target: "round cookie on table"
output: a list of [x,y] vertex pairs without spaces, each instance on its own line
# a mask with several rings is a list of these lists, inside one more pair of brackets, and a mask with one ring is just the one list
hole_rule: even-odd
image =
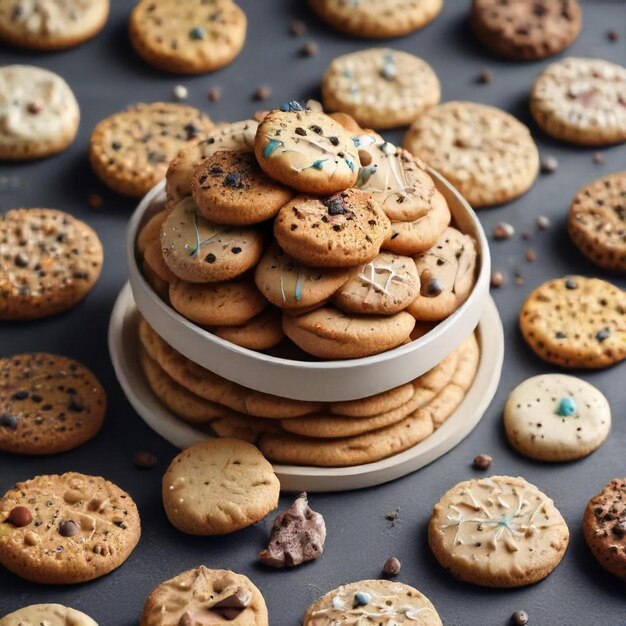
[[498,55],[517,60],[536,60],[557,54],[572,44],[578,36],[582,28],[582,19],[581,8],[577,0],[541,0],[530,2],[526,0],[511,0],[503,3],[498,0],[473,0],[472,5],[471,24],[476,35],[485,46]]
[[70,624],[73,626],[99,626],[96,622],[88,616],[82,612],[59,604],[39,604],[24,607],[0,619],[0,626],[40,626],[44,624],[47,626],[66,626]]
[[167,517],[174,526],[183,532],[194,535],[221,535],[234,532],[258,522],[277,507],[280,489],[280,484],[270,464],[254,446],[241,440],[223,438],[204,441],[181,452],[172,462],[163,479],[163,501]]
[[437,16],[443,7],[443,0],[387,0],[383,2],[379,0],[360,0],[356,2],[352,0],[309,0],[309,6],[323,19],[335,28],[351,35],[378,39],[405,36],[425,26]]
[[78,131],[80,116],[79,106],[74,94],[69,86],[61,76],[42,68],[25,65],[9,65],[0,68],[0,159],[13,160],[25,160],[45,157],[61,152],[70,146],[74,140]]
[[539,158],[537,148],[527,127],[511,115],[497,108],[473,102],[451,101],[425,111],[412,125],[407,132],[404,141],[405,148],[426,162],[450,181],[473,207],[479,208],[507,202],[523,194],[532,186],[539,171]]
[[79,446],[96,436],[102,425],[106,410],[106,393],[98,380],[92,372],[77,361],[56,355],[40,353],[11,356],[0,360],[0,449],[4,452],[32,455],[53,454],[63,452]]
[[0,499],[0,518],[3,530],[0,536],[0,564],[15,574],[29,581],[47,584],[70,584],[88,581],[109,573],[124,563],[138,543],[141,530],[137,507],[129,495],[114,484],[101,477],[89,476],[73,472],[60,475],[44,475],[17,484]]
[[192,107],[174,103],[155,102],[136,104],[99,122],[94,129],[90,138],[89,157],[93,169],[106,185],[121,194],[133,197],[142,197],[165,176],[170,162],[183,147],[208,133],[214,125],[204,113]]
[[214,71],[229,64],[241,51],[245,42],[247,23],[246,15],[236,3],[229,0],[187,0],[183,12],[177,0],[160,0],[157,4],[151,0],[140,0],[131,13],[129,25],[131,43],[139,55],[156,68],[176,74],[196,74]]
[[521,331],[527,343],[540,358],[556,365],[569,368],[605,368],[626,359],[626,292],[618,287],[599,279],[580,276],[572,276],[547,281],[529,295],[520,312],[519,321]]
[[608,401],[600,391],[585,381],[575,377],[558,374],[547,374],[532,377],[524,381],[511,392],[504,409],[504,423],[508,439],[514,448],[524,455],[538,460],[559,462],[579,459],[592,453],[602,444],[608,435],[611,425],[611,411]]
[[386,580],[364,580],[341,586],[329,592],[311,605],[304,616],[303,626],[332,626],[341,622],[357,624],[362,623],[391,623],[406,626],[410,624],[419,624],[419,626],[442,626],[442,622],[433,604],[418,590],[403,583]]
[[602,567],[612,574],[626,580],[626,478],[612,480],[601,491],[589,501],[585,510],[583,521],[583,530],[586,541],[591,551]]
[[259,590],[246,576],[225,570],[212,570],[200,565],[198,568],[188,570],[165,582],[152,591],[145,604],[139,626],[170,626],[174,624],[192,624],[197,621],[197,616],[201,614],[210,624],[229,623],[235,626],[269,626],[267,607]]
[[626,171],[604,176],[579,190],[571,202],[568,219],[568,228],[571,238],[585,256],[599,267],[609,271],[626,272],[626,204],[624,200],[626,196]]
[[94,286],[100,274],[103,261],[103,249],[97,234],[86,224],[63,212],[51,209],[15,209],[7,212],[0,220],[0,256],[4,270],[0,285],[0,320],[27,320],[45,317],[66,311],[80,302]]
[[36,2],[24,2],[20,0],[6,0],[0,4],[0,40],[25,48],[44,51],[64,49],[78,45],[92,38],[101,31],[107,20],[109,12],[109,0],[91,0],[87,2],[83,0],[40,0]]
[[456,577],[467,582],[489,587],[518,587],[538,582],[550,574],[558,565],[563,557],[569,542],[569,530],[563,518],[551,499],[521,477],[493,476],[484,479],[464,481],[451,488],[435,506],[428,527],[428,538],[430,547],[440,564]]
[[607,145],[626,141],[626,108],[624,104],[624,93],[626,89],[626,67],[602,59],[569,57],[549,65],[539,76],[534,83],[530,98],[530,109],[538,125],[548,134],[557,139],[585,146]]
[[406,52],[389,49],[374,48],[344,55],[337,58],[330,64],[322,81],[322,93],[325,110],[348,113],[357,123],[366,128],[385,129],[408,125],[423,111],[439,102],[441,95],[440,83],[432,68],[423,60]]

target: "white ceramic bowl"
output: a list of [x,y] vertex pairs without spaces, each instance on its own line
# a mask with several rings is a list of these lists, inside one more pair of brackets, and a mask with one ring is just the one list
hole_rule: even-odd
[[454,313],[421,338],[384,353],[359,359],[328,361],[315,361],[271,355],[246,349],[218,337],[189,321],[160,299],[145,279],[137,263],[135,244],[138,232],[148,216],[147,210],[163,193],[164,181],[152,189],[140,203],[130,220],[127,235],[127,253],[129,280],[137,307],[146,320],[165,341],[192,361],[228,379],[255,390],[295,399],[327,402],[357,399],[376,394],[405,383],[428,371],[454,350],[477,325],[489,297],[490,255],[487,239],[475,213],[456,189],[435,171],[429,170],[437,187],[447,200],[455,222],[462,231],[476,238],[479,253],[477,277],[475,286],[468,300]]

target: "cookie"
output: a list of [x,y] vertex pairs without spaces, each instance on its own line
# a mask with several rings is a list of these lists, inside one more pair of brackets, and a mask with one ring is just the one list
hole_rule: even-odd
[[192,181],[192,193],[200,214],[208,220],[222,224],[243,225],[259,223],[273,218],[282,206],[294,197],[294,192],[268,177],[260,168],[253,153],[249,151],[218,151],[196,168]]
[[63,312],[75,306],[90,292],[99,277],[103,261],[103,249],[97,234],[86,224],[63,212],[51,209],[18,209],[8,211],[0,220],[0,259],[4,269],[0,276],[0,320],[25,320],[41,318]]
[[163,250],[158,232],[157,236],[150,241],[146,246],[143,257],[143,267],[148,278],[152,275],[156,275],[166,286],[179,280],[166,263],[163,254]]
[[415,263],[410,257],[403,257],[387,252],[382,252],[369,263],[361,266],[351,279],[340,288],[333,297],[334,304],[346,312],[360,314],[391,315],[404,310],[415,298],[419,292],[419,277]]
[[431,199],[429,208],[425,214],[412,221],[392,221],[391,230],[382,245],[382,249],[399,254],[409,256],[421,253],[433,247],[451,222],[451,214],[445,197],[436,189]]
[[434,247],[415,258],[420,288],[419,293],[406,310],[420,321],[438,321],[446,318],[456,310],[467,300],[475,283],[476,276],[477,252],[475,240],[454,228],[448,227]]
[[581,32],[582,26],[581,8],[577,0],[542,0],[530,2],[526,0],[515,0],[504,3],[494,0],[472,0],[471,25],[478,39],[490,50],[500,56],[512,59],[525,61],[542,59],[559,53],[572,44]]
[[259,553],[259,560],[266,565],[277,568],[293,567],[318,558],[323,552],[326,535],[326,528],[324,519],[322,515],[312,510],[308,503],[307,493],[302,493],[288,509],[275,518],[272,527],[271,536],[268,548]]
[[214,624],[227,623],[237,626],[268,626],[269,622],[266,604],[260,592],[246,576],[225,570],[212,570],[200,565],[197,569],[188,570],[158,586],[150,595],[143,609],[140,626],[167,626],[200,623]]
[[440,83],[433,69],[423,60],[406,52],[384,48],[372,48],[340,56],[331,63],[322,79],[322,94],[325,110],[340,111],[350,115],[358,124],[366,128],[387,129],[408,125],[416,119],[421,112],[439,102],[441,95]]
[[303,619],[303,626],[330,626],[343,622],[346,626],[360,623],[393,624],[399,626],[442,626],[442,622],[433,604],[418,590],[403,583],[386,580],[363,580],[342,586],[326,594],[310,606]]
[[282,329],[282,315],[275,307],[269,307],[242,325],[218,326],[212,330],[214,335],[238,345],[253,350],[260,351],[267,350],[276,346],[284,339],[284,333]]
[[432,108],[423,113],[408,130],[404,142],[405,148],[423,160],[449,180],[473,207],[478,208],[508,202],[526,192],[534,182],[539,170],[539,160],[537,148],[527,127],[511,115],[497,108],[473,102],[453,101]]
[[294,312],[310,310],[326,303],[337,290],[349,279],[352,272],[351,268],[314,268],[303,265],[287,254],[274,242],[266,251],[255,270],[255,281],[258,288],[266,299],[278,307]]
[[421,28],[433,20],[441,11],[443,4],[443,0],[356,0],[309,0],[309,6],[323,19],[336,29],[358,37],[365,37],[378,39],[404,36]]
[[277,507],[280,488],[280,484],[270,464],[253,445],[240,440],[224,438],[204,441],[181,452],[172,462],[163,478],[163,502],[168,519],[177,528],[183,532],[194,535],[221,535],[231,533],[256,523]]
[[206,134],[213,126],[211,120],[198,109],[180,104],[156,102],[136,104],[99,122],[93,131],[90,139],[89,156],[92,167],[105,184],[118,193],[133,197],[142,197],[165,176],[169,163],[184,146],[198,137]]
[[139,328],[140,341],[152,359],[158,362],[167,374],[179,384],[201,397],[221,404],[235,411],[261,417],[280,419],[314,413],[321,409],[321,403],[293,400],[259,392],[243,387],[205,369],[193,363],[177,352],[158,336],[145,320],[141,320]]
[[81,363],[65,357],[42,353],[11,356],[0,360],[0,450],[4,452],[33,455],[55,454],[76,448],[96,436],[102,425],[106,410],[106,393],[95,375]]
[[246,120],[227,124],[220,124],[211,129],[205,138],[185,146],[172,160],[166,173],[166,192],[169,202],[174,204],[179,200],[192,194],[192,180],[194,171],[203,161],[219,151],[225,150],[240,151],[246,150],[254,151],[254,142],[258,124],[255,120]]
[[134,549],[140,537],[140,520],[136,505],[128,494],[112,483],[103,478],[73,472],[60,475],[44,475],[17,484],[0,499],[0,519],[2,523],[0,535],[0,564],[15,574],[29,581],[46,584],[71,584],[88,581],[106,575],[124,563]]
[[40,604],[24,607],[0,619],[0,626],[41,626],[43,623],[47,626],[99,626],[96,622],[85,614],[74,609],[57,604]]
[[370,261],[378,254],[381,245],[390,231],[390,222],[376,201],[367,193],[353,189],[349,189],[338,194],[323,199],[310,196],[299,196],[281,208],[274,222],[274,235],[280,247],[292,257],[304,264],[315,267],[353,267]]
[[214,434],[219,437],[239,439],[254,444],[256,444],[260,437],[267,433],[278,433],[283,432],[278,420],[256,417],[252,417],[241,414],[232,413],[231,415],[216,418],[210,422],[210,427]]
[[561,561],[569,542],[568,527],[552,500],[533,485],[519,477],[493,476],[487,478],[461,482],[447,491],[435,506],[428,527],[428,539],[430,547],[440,564],[454,576],[464,581],[488,587],[518,587],[538,582],[550,574]]
[[78,45],[92,38],[101,31],[107,20],[109,12],[109,0],[39,0],[25,3],[21,0],[8,0],[0,5],[0,40],[17,46],[41,51],[60,50]]
[[602,491],[590,500],[585,510],[583,521],[583,530],[586,541],[592,553],[605,570],[618,577],[626,580],[626,479],[614,479],[604,487]]
[[394,348],[407,341],[415,323],[411,315],[404,311],[386,316],[360,315],[349,315],[331,307],[323,307],[297,317],[283,316],[283,329],[286,335],[299,347],[306,352],[321,359],[348,359],[359,358],[381,353]]
[[599,279],[576,276],[571,276],[547,281],[529,295],[520,312],[519,321],[522,334],[527,343],[539,357],[553,364],[570,368],[605,368],[626,359],[626,293],[618,287]]
[[164,221],[167,216],[167,211],[160,211],[154,215],[146,222],[142,226],[137,237],[136,244],[137,253],[142,257],[145,253],[146,249],[151,242],[160,238],[160,232]]
[[255,141],[255,153],[260,166],[266,174],[287,186],[302,192],[320,195],[331,195],[353,186],[357,179],[359,164],[358,155],[350,134],[338,123],[323,113],[306,109],[297,102],[291,102],[277,110],[271,111],[259,124]]
[[210,222],[200,215],[192,198],[186,198],[176,204],[163,222],[160,237],[163,255],[166,263],[173,273],[180,279],[194,283],[218,282],[232,279],[239,276],[256,265],[263,252],[264,235],[261,231],[251,226],[245,227],[229,226]]
[[533,86],[530,98],[530,109],[538,125],[548,134],[557,139],[576,144],[590,146],[618,143],[626,141],[626,107],[624,106],[626,85],[626,67],[600,59],[570,57],[549,65],[537,79]]
[[144,258],[142,262],[142,271],[145,279],[152,289],[160,299],[169,304],[169,282],[162,279]]
[[240,326],[247,323],[264,310],[268,304],[249,277],[225,282],[200,284],[177,281],[169,285],[169,298],[173,307],[186,318],[198,324],[206,326]]
[[369,417],[397,409],[411,399],[414,393],[414,389],[412,383],[407,383],[402,385],[381,393],[361,399],[331,403],[329,408],[332,413],[340,416],[353,417]]
[[568,228],[571,238],[585,256],[599,267],[609,271],[626,272],[626,202],[626,171],[609,175],[595,181],[579,190],[573,199],[569,209]]
[[559,374],[546,374],[529,378],[516,387],[510,394],[504,409],[504,424],[509,441],[516,450],[528,457],[545,461],[571,461],[588,455],[597,449],[607,437],[611,426],[611,411],[608,401],[598,389],[581,379]]
[[[21,160],[41,158],[61,152],[70,146],[76,137],[80,119],[79,105],[71,89],[62,77],[50,71],[38,67],[23,65],[0,66],[0,159]],[[0,8],[0,16],[6,4],[4,2]]]
[[182,11],[178,0],[160,0],[157,4],[151,0],[141,0],[131,13],[129,25],[130,39],[137,53],[153,67],[176,74],[199,74],[214,71],[228,65],[241,51],[245,42],[247,23],[246,15],[236,3],[229,0],[189,0]]

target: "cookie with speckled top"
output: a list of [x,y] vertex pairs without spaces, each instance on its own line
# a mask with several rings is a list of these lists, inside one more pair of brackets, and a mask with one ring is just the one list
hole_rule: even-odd
[[25,65],[8,65],[0,68],[0,159],[15,160],[25,160],[45,157],[65,150],[75,140],[80,120],[80,112],[78,103],[70,87],[62,77],[50,71],[37,67]]
[[199,213],[208,220],[218,223],[236,225],[245,225],[259,223],[273,218],[282,206],[291,200],[295,194],[292,190],[269,178],[258,165],[254,153],[247,151],[218,151],[196,168],[192,181],[192,191]]
[[378,203],[368,193],[353,189],[350,189],[326,198],[319,198],[311,196],[298,196],[281,209],[274,220],[274,234],[278,243],[283,250],[303,264],[315,267],[353,267],[370,261],[375,258],[390,230],[390,222]]
[[582,14],[578,0],[509,0],[504,3],[497,0],[472,0],[471,24],[476,36],[485,46],[498,55],[517,60],[536,60],[557,54],[572,44],[578,36],[582,28]]
[[51,209],[15,209],[7,212],[0,220],[0,320],[28,320],[50,316],[70,309],[80,302],[94,286],[100,274],[103,261],[103,249],[97,234],[86,224],[63,212]]
[[11,356],[0,360],[0,450],[4,452],[33,455],[53,454],[70,450],[79,446],[96,436],[102,425],[106,410],[106,393],[98,380],[92,372],[79,362],[60,356],[42,353]]
[[626,580],[626,479],[614,479],[605,486],[602,491],[590,500],[585,510],[583,521],[583,529],[586,541],[591,551],[602,567],[614,575]]
[[540,460],[557,462],[574,460],[589,455],[601,445],[608,435],[611,425],[611,413],[608,401],[599,390],[585,381],[575,377],[558,374],[546,374],[529,378],[516,387],[510,394],[504,409],[504,424],[509,441],[516,450],[529,457]]
[[131,497],[119,487],[103,478],[72,472],[61,475],[43,475],[17,484],[0,499],[0,564],[18,576],[33,582],[58,585],[84,582],[106,575],[124,563],[138,543],[141,531],[140,520],[137,508]]
[[256,265],[263,252],[264,234],[252,226],[229,226],[210,222],[199,214],[194,200],[189,197],[178,202],[167,216],[162,225],[160,239],[163,257],[170,270],[179,278],[185,281],[197,283],[216,282],[230,280],[239,276]]
[[292,188],[305,193],[320,195],[327,195],[339,192],[351,187],[356,183],[359,166],[358,153],[351,136],[339,123],[323,113],[304,108],[297,102],[292,102],[267,114],[259,125],[255,141],[255,152],[259,165],[267,175]]
[[404,36],[421,28],[433,20],[439,13],[443,6],[443,0],[309,0],[309,5],[320,17],[339,30],[358,37],[365,37],[378,39]]
[[109,13],[109,0],[40,0],[25,2],[21,0],[6,0],[0,4],[0,39],[17,46],[37,50],[60,50],[78,45],[92,38],[101,31],[105,24]]
[[133,197],[142,197],[165,176],[169,163],[184,146],[209,132],[213,125],[210,119],[198,109],[180,104],[156,102],[136,104],[99,122],[92,133],[89,146],[89,157],[93,169],[106,185],[121,194]]
[[212,570],[201,566],[195,569],[188,570],[161,584],[151,593],[143,609],[140,626],[193,626],[203,624],[230,624],[234,626],[268,626],[269,622],[266,604],[260,592],[246,576],[225,570]]
[[519,321],[521,331],[527,343],[539,357],[553,364],[569,368],[605,368],[626,359],[626,292],[618,287],[600,279],[577,276],[570,276],[545,282],[528,296],[520,312]]
[[297,317],[283,315],[283,329],[286,335],[305,352],[322,359],[352,359],[378,354],[394,348],[407,341],[415,323],[411,315],[403,311],[391,315],[383,316],[347,314],[332,307],[323,307]]
[[221,438],[201,442],[183,451],[174,459],[163,477],[162,491],[164,507],[169,521],[182,532],[194,535],[218,535],[229,534],[258,522],[277,507],[280,488],[280,484],[270,464],[254,445],[237,439]]
[[418,294],[406,309],[419,321],[439,321],[449,316],[467,300],[475,283],[477,252],[475,241],[471,236],[463,234],[455,228],[449,227],[444,232],[433,248],[415,257],[415,261],[419,278],[420,289]]
[[340,111],[350,115],[357,123],[366,128],[387,129],[408,125],[416,119],[421,112],[439,102],[441,95],[440,83],[433,69],[423,60],[409,53],[385,48],[373,48],[340,56],[329,65],[322,82],[322,92],[324,108],[330,111]]
[[430,547],[440,564],[448,571],[461,580],[483,586],[500,588],[517,587],[538,582],[550,574],[558,565],[563,557],[569,542],[569,530],[563,518],[551,499],[521,477],[492,476],[484,479],[464,481],[449,489],[435,506],[428,527],[428,539]]
[[507,202],[526,192],[532,185],[539,171],[539,160],[538,151],[528,128],[510,114],[497,108],[473,102],[451,101],[427,110],[414,122],[405,135],[404,144],[405,148],[422,159],[450,181],[473,207],[478,208]]
[[420,279],[413,258],[396,255],[388,252],[382,252],[368,263],[359,267],[352,276],[336,293],[333,298],[333,303],[348,313],[383,315],[391,315],[403,310],[413,301],[419,292]]
[[580,189],[573,199],[569,209],[568,228],[571,238],[585,256],[601,268],[612,271],[626,272],[626,171],[609,175],[599,179]]
[[549,65],[535,81],[530,95],[530,109],[538,125],[548,134],[558,139],[580,145],[592,146],[626,142],[626,67],[602,59],[570,57]]
[[138,54],[151,65],[165,71],[178,74],[196,74],[214,71],[229,64],[241,51],[245,42],[247,25],[246,15],[236,3],[229,0],[188,0],[182,8],[178,0],[141,0],[135,7],[130,17],[129,28],[131,41]]
[[57,604],[40,604],[24,607],[0,619],[0,626],[40,626],[44,624],[48,626],[99,626],[96,622],[88,616],[81,612],[68,607]]

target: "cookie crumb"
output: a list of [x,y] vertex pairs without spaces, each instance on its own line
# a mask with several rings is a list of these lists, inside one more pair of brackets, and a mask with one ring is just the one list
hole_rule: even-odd
[[526,241],[530,241],[532,238],[532,234],[530,231],[526,230],[524,231],[523,231],[521,236],[522,240]]
[[549,174],[553,173],[557,170],[559,166],[559,161],[552,155],[542,158],[541,163],[541,171],[545,174]]
[[318,44],[312,41],[308,41],[300,50],[301,56],[308,57],[316,56],[319,52],[319,48]]
[[103,204],[103,198],[99,194],[93,193],[88,196],[88,205],[92,208],[100,208]]
[[399,508],[394,511],[389,512],[385,515],[385,519],[389,522],[390,522],[390,526],[394,526],[396,522],[399,518],[400,509]]
[[543,215],[539,215],[536,219],[536,226],[541,230],[546,230],[550,227],[551,223],[549,218],[548,217]]
[[615,42],[619,41],[620,37],[620,33],[614,30],[609,30],[607,33],[607,37],[611,42]]
[[505,277],[503,273],[499,271],[494,271],[491,276],[490,283],[492,288],[500,288],[505,282]]
[[535,261],[537,257],[536,252],[532,249],[528,249],[530,250],[527,250],[525,255],[526,261],[530,262],[534,262]]
[[401,562],[395,557],[390,557],[384,562],[383,570],[384,574],[390,577],[395,577],[400,573],[401,567]]
[[174,99],[178,101],[182,101],[188,99],[188,90],[185,86],[181,85],[176,85],[173,89],[172,94]]
[[268,99],[271,95],[271,89],[267,86],[261,86],[256,89],[253,95],[253,99],[256,101],[264,101]]
[[521,272],[519,270],[515,272],[515,274],[514,281],[516,285],[520,286],[525,284],[525,280]]
[[510,238],[514,235],[515,231],[513,226],[509,224],[504,222],[500,222],[494,227],[493,232],[493,237],[497,240],[505,240]]
[[493,459],[489,454],[482,453],[478,455],[473,459],[473,468],[475,469],[484,471],[489,469],[491,467]]
[[152,469],[157,465],[158,461],[157,457],[153,454],[147,451],[141,451],[133,454],[133,462],[135,466],[139,469]]
[[303,21],[299,20],[295,20],[290,23],[289,29],[289,34],[295,37],[301,36],[307,33],[308,29],[306,25]]
[[213,87],[208,91],[207,96],[209,101],[214,103],[220,101],[222,96],[222,91],[221,87]]
[[605,163],[605,158],[603,154],[604,153],[597,152],[595,154],[594,152],[592,159],[595,164],[600,165]]
[[522,610],[514,612],[511,618],[511,622],[516,626],[524,626],[528,623],[529,619],[527,612]]
[[492,72],[488,69],[483,69],[478,75],[476,79],[476,83],[484,85],[492,83],[493,76]]

